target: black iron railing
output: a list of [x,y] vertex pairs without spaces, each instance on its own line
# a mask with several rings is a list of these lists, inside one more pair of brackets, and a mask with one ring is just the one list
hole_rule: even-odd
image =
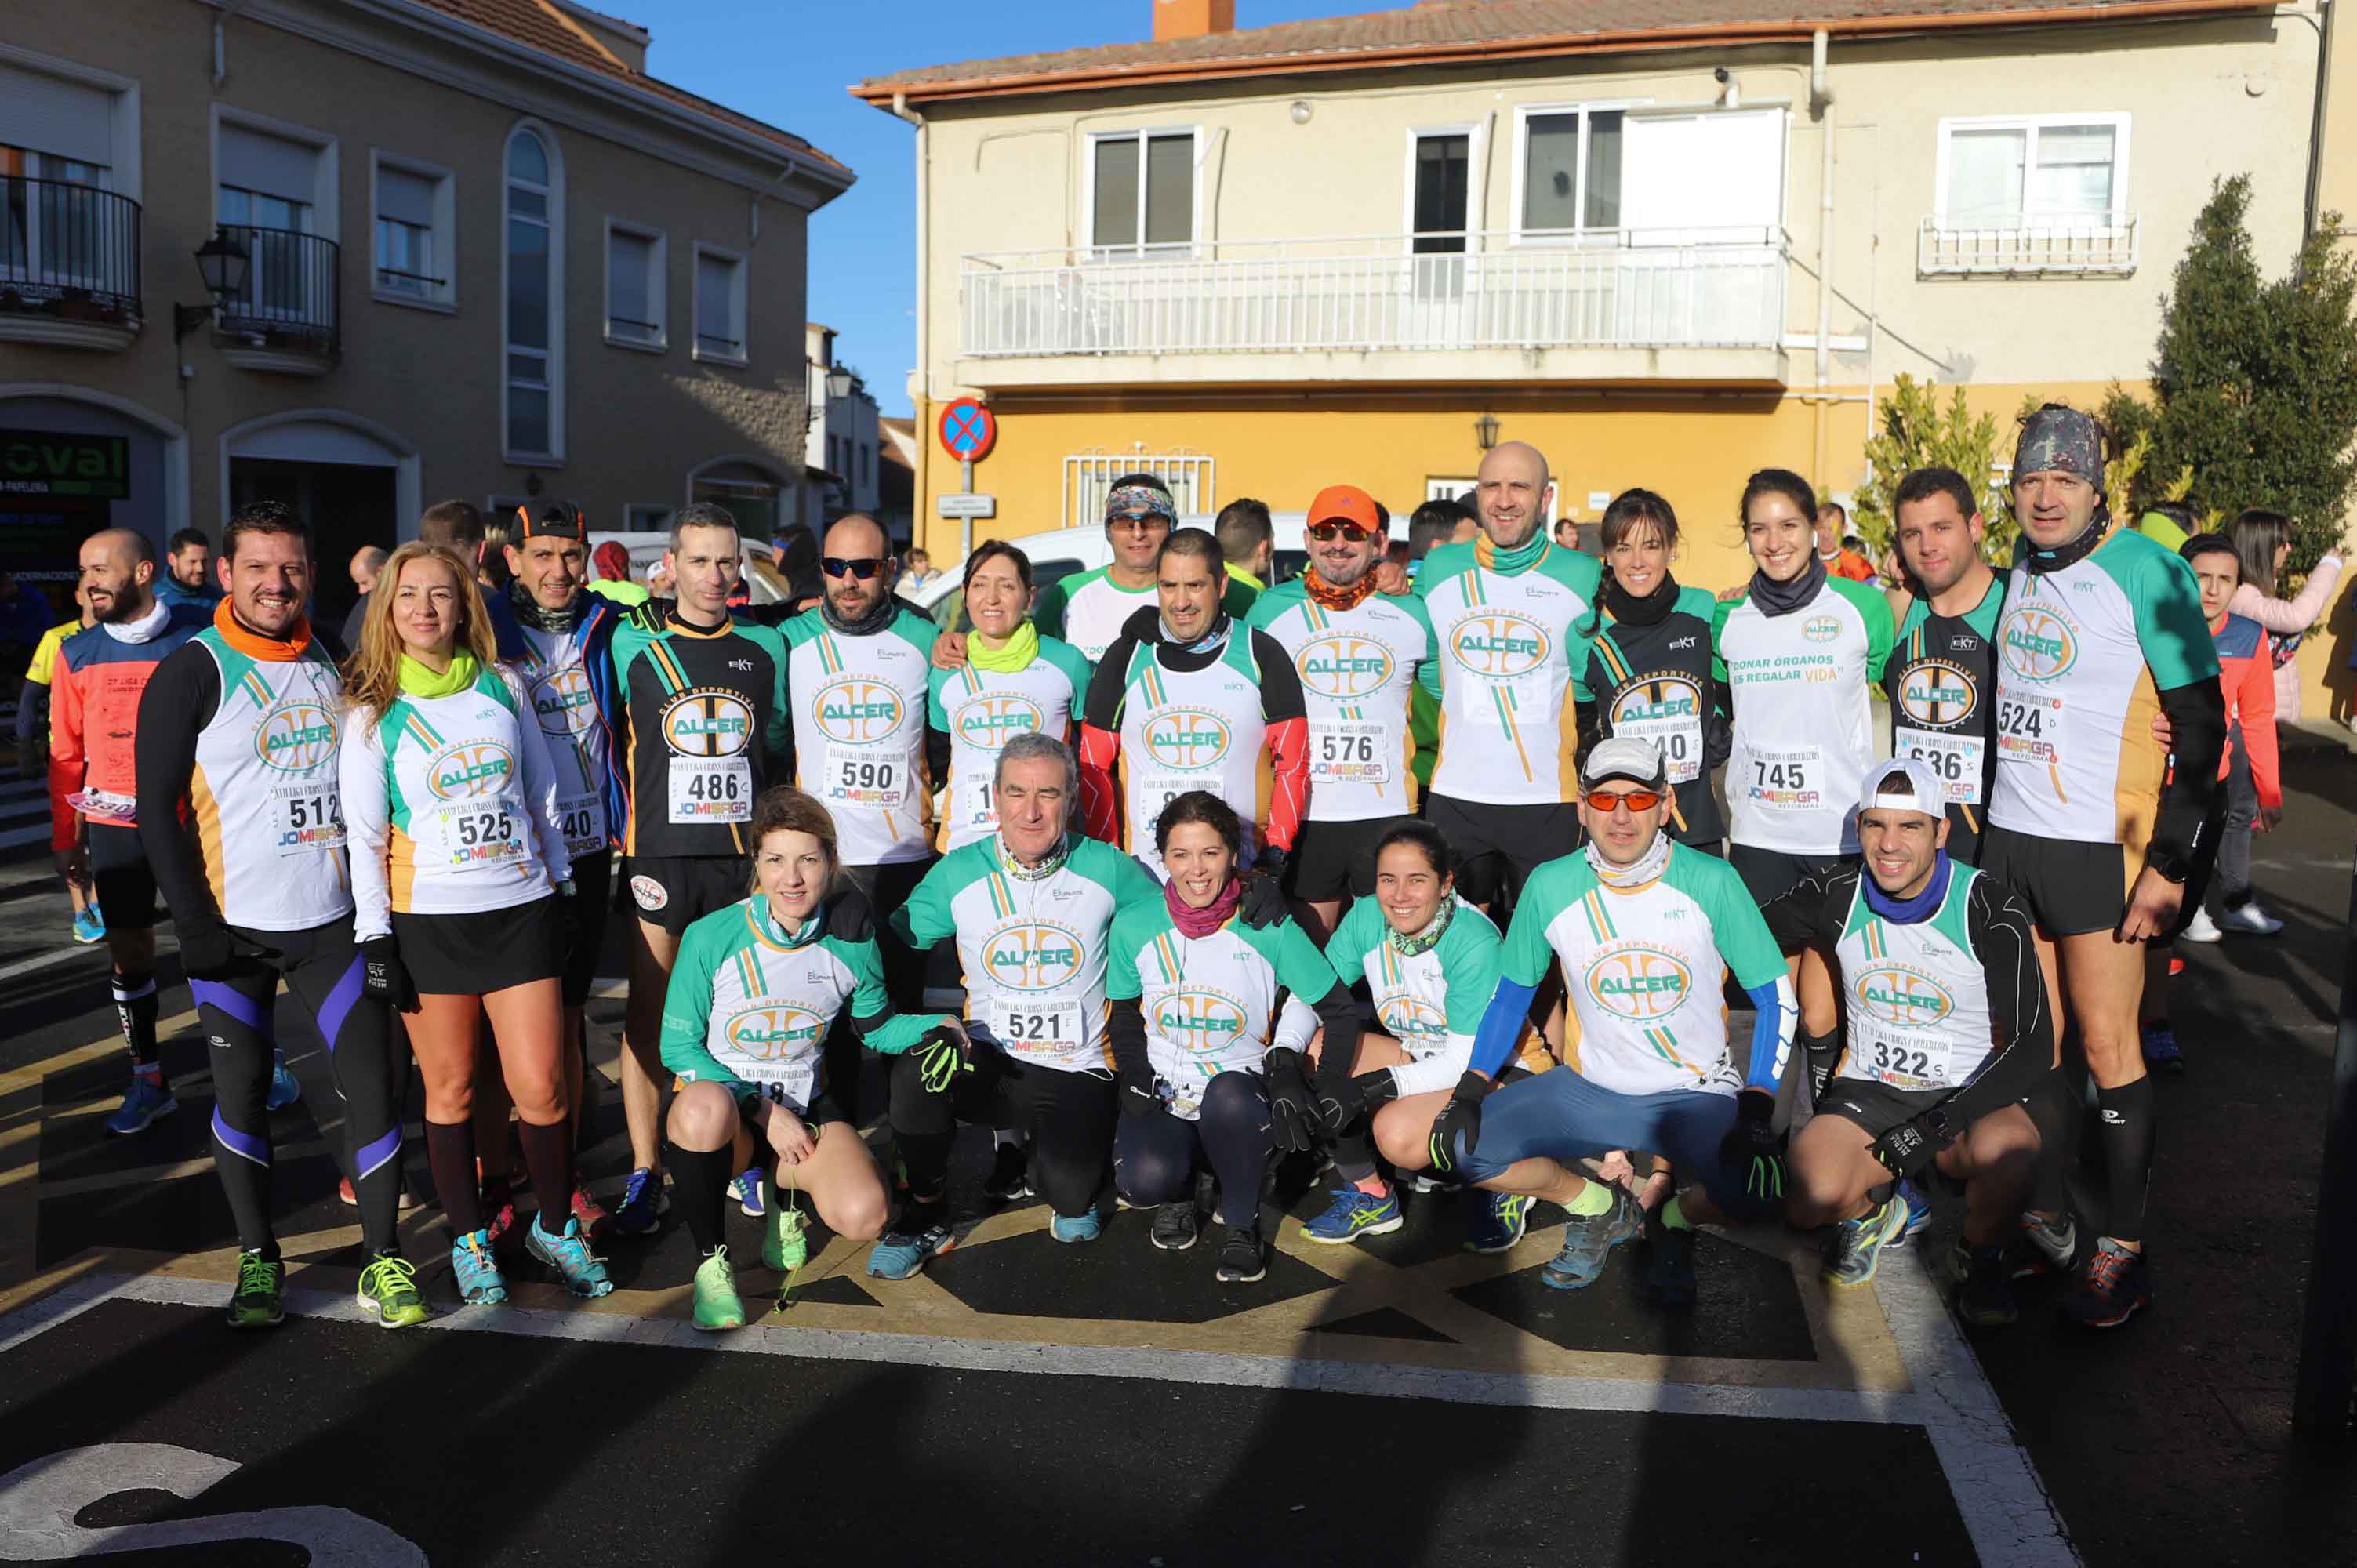
[[267,344],[336,356],[339,350],[339,246],[334,242],[304,232],[222,223],[219,233],[245,251],[248,260],[242,287],[222,297],[216,328],[223,337],[264,339]]
[[36,314],[136,327],[141,317],[141,206],[126,197],[91,186],[12,176],[0,177],[0,314]]

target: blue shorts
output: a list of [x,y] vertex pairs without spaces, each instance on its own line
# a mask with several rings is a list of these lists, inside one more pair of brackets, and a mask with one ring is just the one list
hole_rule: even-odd
[[1695,1090],[1628,1095],[1600,1088],[1567,1068],[1558,1067],[1499,1089],[1484,1102],[1478,1147],[1458,1158],[1465,1180],[1476,1183],[1497,1176],[1520,1158],[1546,1157],[1564,1163],[1620,1150],[1654,1154],[1670,1159],[1680,1185],[1699,1180],[1714,1207],[1735,1219],[1766,1218],[1781,1207],[1776,1198],[1758,1199],[1747,1195],[1744,1165],[1723,1163],[1719,1148],[1738,1122],[1736,1097]]

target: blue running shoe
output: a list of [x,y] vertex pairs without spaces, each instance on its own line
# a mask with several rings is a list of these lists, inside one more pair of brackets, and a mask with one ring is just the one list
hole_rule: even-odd
[[1379,1197],[1368,1195],[1351,1184],[1335,1189],[1332,1202],[1321,1214],[1303,1223],[1302,1233],[1308,1240],[1327,1244],[1346,1244],[1361,1238],[1389,1233],[1402,1229],[1404,1219],[1397,1194],[1388,1189]]
[[172,1114],[178,1110],[177,1101],[169,1090],[158,1082],[135,1073],[129,1089],[117,1111],[106,1118],[103,1125],[108,1133],[117,1135],[133,1135],[146,1131],[156,1121]]
[[2175,1036],[2172,1024],[2166,1021],[2154,1021],[2144,1025],[2141,1031],[2141,1048],[2147,1068],[2154,1072],[2180,1076],[2186,1069],[2186,1062]]
[[488,1230],[479,1230],[457,1238],[450,1250],[454,1284],[462,1302],[467,1305],[497,1305],[504,1303],[509,1295],[498,1264]]
[[1611,1248],[1636,1237],[1643,1228],[1641,1212],[1624,1189],[1613,1187],[1611,1207],[1605,1213],[1590,1217],[1567,1215],[1564,1243],[1556,1258],[1542,1267],[1541,1283],[1558,1291],[1585,1288],[1601,1275]]
[[526,1230],[525,1250],[531,1257],[556,1271],[573,1295],[592,1298],[609,1294],[614,1287],[602,1261],[591,1251],[577,1219],[568,1215],[562,1233],[552,1235],[544,1230],[537,1215]]
[[620,1234],[641,1237],[657,1231],[662,1217],[671,1205],[660,1175],[648,1167],[636,1167],[629,1176],[620,1205],[613,1212],[614,1228]]
[[1092,1208],[1078,1216],[1069,1217],[1059,1215],[1051,1216],[1050,1236],[1057,1243],[1076,1244],[1096,1241],[1102,1233],[1102,1219]]
[[93,908],[76,912],[71,921],[71,931],[75,942],[86,945],[92,944],[104,940],[107,928]]
[[273,1050],[273,1072],[265,1101],[266,1110],[274,1112],[300,1101],[302,1092],[300,1084],[288,1068],[282,1051]]
[[1499,1193],[1480,1194],[1485,1200],[1469,1222],[1464,1246],[1467,1251],[1492,1254],[1507,1251],[1519,1243],[1525,1232],[1527,1219],[1533,1199],[1525,1196]]
[[889,1280],[905,1280],[918,1273],[929,1258],[952,1246],[952,1233],[946,1224],[931,1223],[912,1230],[887,1230],[872,1249],[866,1270],[871,1276]]
[[1932,1213],[1929,1197],[1913,1181],[1903,1178],[1897,1185],[1898,1195],[1904,1202],[1907,1217],[1905,1224],[1898,1235],[1884,1245],[1890,1250],[1902,1250],[1932,1224]]
[[757,1166],[737,1175],[732,1183],[742,1213],[750,1218],[760,1219],[766,1213],[763,1191],[763,1172]]

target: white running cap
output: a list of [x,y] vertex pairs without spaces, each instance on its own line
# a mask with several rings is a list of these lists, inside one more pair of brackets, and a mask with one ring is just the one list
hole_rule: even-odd
[[[1944,817],[1945,802],[1941,782],[1923,761],[1911,758],[1894,758],[1868,767],[1858,804],[1860,814],[1871,810],[1913,811],[1937,818]],[[1903,784],[1905,793],[1891,792]]]
[[1665,768],[1659,750],[1652,743],[1630,736],[1612,736],[1598,743],[1583,757],[1580,773],[1582,785],[1592,785],[1616,779],[1651,787],[1661,787],[1665,781]]

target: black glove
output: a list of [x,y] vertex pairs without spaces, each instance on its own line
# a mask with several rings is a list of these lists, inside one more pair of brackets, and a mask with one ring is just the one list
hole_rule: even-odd
[[1271,1131],[1274,1146],[1278,1154],[1308,1153],[1315,1145],[1316,1112],[1298,1053],[1287,1047],[1272,1049],[1264,1059],[1271,1107]]
[[1289,918],[1290,908],[1276,880],[1265,875],[1241,877],[1243,888],[1239,904],[1239,914],[1244,924],[1251,929],[1263,929],[1274,926]]
[[208,919],[176,918],[175,924],[185,976],[192,980],[224,981],[246,971],[255,958],[275,956],[274,950],[233,935],[221,921]]
[[1286,851],[1272,843],[1263,846],[1256,862],[1256,869],[1265,875],[1267,879],[1281,884],[1287,869],[1289,858]]
[[1341,1072],[1326,1070],[1322,1064],[1315,1079],[1316,1112],[1326,1134],[1335,1134],[1363,1118],[1370,1109],[1357,1079]]
[[1781,1199],[1785,1193],[1785,1139],[1771,1128],[1774,1097],[1759,1090],[1746,1090],[1738,1096],[1738,1120],[1720,1144],[1719,1155],[1723,1166],[1741,1171],[1746,1193],[1755,1199]]
[[1123,1069],[1117,1074],[1118,1101],[1124,1115],[1133,1117],[1143,1117],[1163,1108],[1150,1066],[1141,1065],[1135,1069]]
[[959,1071],[973,1071],[973,1065],[958,1036],[946,1027],[937,1027],[927,1032],[911,1049],[917,1061],[922,1086],[928,1093],[940,1094],[949,1092]]
[[630,609],[625,618],[627,624],[641,631],[651,633],[661,632],[665,628],[677,604],[676,598],[663,597],[651,597]]
[[415,1012],[419,1006],[418,992],[400,956],[394,938],[390,934],[369,939],[361,943],[364,976],[363,992],[370,999],[391,1006],[403,1013]]
[[1361,1103],[1370,1114],[1399,1096],[1398,1082],[1391,1069],[1383,1068],[1355,1075],[1351,1080]]
[[1936,1108],[1888,1130],[1869,1146],[1869,1153],[1897,1178],[1914,1178],[1933,1164],[1939,1153],[1954,1143],[1954,1133]]
[[1432,1125],[1428,1151],[1432,1170],[1445,1175],[1456,1171],[1459,1158],[1475,1151],[1480,1137],[1482,1102],[1495,1087],[1491,1080],[1469,1069],[1463,1073],[1449,1100]]

